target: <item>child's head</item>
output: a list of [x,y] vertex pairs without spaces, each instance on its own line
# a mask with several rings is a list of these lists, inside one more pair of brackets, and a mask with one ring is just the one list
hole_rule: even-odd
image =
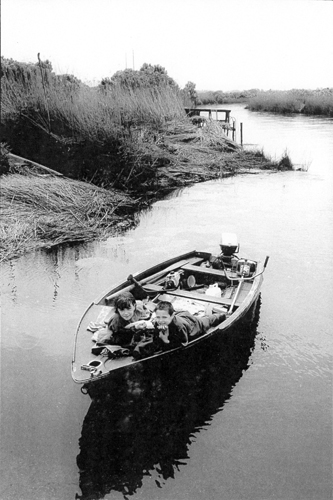
[[158,303],[158,304],[155,311],[156,319],[157,324],[160,326],[168,326],[171,322],[173,319],[175,311],[171,303],[167,301],[162,301]]
[[116,311],[124,320],[128,321],[133,317],[135,310],[136,302],[134,296],[129,292],[123,292],[123,293],[117,296],[114,302],[115,307]]

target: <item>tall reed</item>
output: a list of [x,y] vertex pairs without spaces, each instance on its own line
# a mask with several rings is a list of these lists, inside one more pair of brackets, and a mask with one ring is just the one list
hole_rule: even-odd
[[[154,161],[144,152],[147,139],[152,143],[158,134],[169,128],[170,123],[178,122],[180,127],[186,119],[181,94],[178,88],[169,86],[165,83],[153,87],[143,86],[133,89],[124,87],[116,83],[106,90],[101,88],[91,88],[75,81],[60,79],[51,73],[42,80],[38,72],[20,68],[20,71],[6,71],[1,81],[2,128],[8,134],[3,137],[14,149],[17,144],[20,150],[18,154],[23,156],[29,151],[29,158],[57,169],[57,164],[74,164],[70,173],[76,177],[95,181],[101,185],[110,185],[123,188],[134,166],[136,173],[136,184],[152,173],[146,170],[147,163]],[[33,140],[37,147],[31,148],[31,135],[38,138]],[[17,143],[19,136],[24,137],[25,142]],[[140,180],[137,176],[141,169],[144,174]],[[36,134],[35,130],[43,132],[44,136]]]
[[181,96],[179,91],[166,85],[155,87],[144,87],[133,90],[125,89],[120,85],[115,85],[105,93],[84,85],[71,88],[53,77],[49,78],[46,89],[38,74],[28,79],[25,75],[8,73],[2,80],[1,104],[3,122],[8,118],[25,118],[38,127],[48,130],[48,116],[50,116],[51,132],[61,135],[69,135],[75,139],[87,139],[99,142],[111,138],[118,138],[129,127],[144,125],[162,129],[166,122],[174,119],[183,118],[184,112]]
[[252,110],[257,111],[265,111],[284,114],[291,113],[300,113],[312,115],[318,115],[333,116],[333,88],[328,88],[326,89],[319,89],[315,91],[301,90],[296,89],[288,91],[274,91],[260,92],[254,97],[249,100],[247,107]]

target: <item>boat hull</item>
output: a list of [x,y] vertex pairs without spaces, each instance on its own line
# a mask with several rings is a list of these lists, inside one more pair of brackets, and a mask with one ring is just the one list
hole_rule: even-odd
[[[178,351],[185,351],[201,344],[214,336],[218,336],[222,338],[236,325],[248,320],[259,296],[263,277],[262,270],[258,261],[256,270],[257,274],[246,280],[234,273],[225,273],[224,270],[207,267],[212,257],[210,253],[193,251],[168,260],[149,269],[135,275],[135,280],[140,283],[147,294],[151,294],[151,300],[156,302],[160,298],[176,302],[181,301],[214,312],[226,314],[225,320],[202,335],[193,339],[186,345],[138,360],[128,356],[111,359],[95,356],[91,352],[93,345],[92,334],[87,327],[93,322],[98,324],[105,322],[115,312],[112,303],[115,296],[124,291],[133,291],[135,285],[130,280],[126,280],[101,294],[95,301],[90,304],[80,320],[75,336],[72,364],[72,377],[75,382],[81,384],[91,384],[111,376],[115,371],[124,370],[160,358],[165,358],[174,354]],[[184,277],[194,276],[199,283],[199,289],[187,289],[181,286],[171,290],[164,287],[165,278],[175,271],[181,272]],[[215,297],[202,292],[214,280],[224,286],[223,297]],[[94,361],[101,364],[95,369],[89,370],[82,368],[87,366],[89,362]]]

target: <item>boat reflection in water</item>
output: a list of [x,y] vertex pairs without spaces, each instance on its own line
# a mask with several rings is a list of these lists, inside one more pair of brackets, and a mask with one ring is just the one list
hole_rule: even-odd
[[89,392],[92,402],[83,423],[77,462],[80,472],[80,487],[83,494],[76,497],[85,500],[102,498],[112,490],[121,492],[125,498],[135,493],[143,484],[144,476],[153,476],[158,487],[162,487],[166,480],[175,476],[175,469],[186,465],[189,458],[188,451],[195,434],[210,422],[215,414],[223,409],[224,404],[231,396],[231,391],[249,365],[249,360],[254,344],[259,317],[260,297],[247,316],[248,321],[220,339],[213,338],[195,348],[158,360],[154,363],[139,365],[124,373],[113,373],[109,380],[102,381],[98,384],[91,384],[93,392]]

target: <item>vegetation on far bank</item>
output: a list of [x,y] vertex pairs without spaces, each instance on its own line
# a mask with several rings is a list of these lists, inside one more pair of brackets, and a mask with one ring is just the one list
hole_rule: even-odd
[[197,105],[219,105],[231,103],[243,103],[248,102],[251,98],[256,96],[260,92],[259,89],[251,89],[249,90],[224,92],[220,90],[214,91],[209,90],[203,91],[197,91]]
[[253,89],[245,91],[236,91],[232,92],[212,91],[197,92],[197,105],[218,105],[232,103],[245,103],[247,108],[254,111],[260,111],[283,114],[299,113],[309,115],[319,115],[333,117],[333,87],[313,90],[296,89],[285,91],[261,91],[257,89]]
[[[104,79],[97,88],[90,88],[71,75],[54,75],[50,61],[26,65],[2,58],[1,99],[1,120],[2,138],[5,142],[0,160],[1,180],[1,190],[0,259],[8,259],[30,249],[72,241],[83,241],[104,236],[117,229],[133,223],[136,210],[173,189],[192,183],[256,169],[291,169],[291,163],[287,156],[275,163],[259,152],[245,151],[227,137],[218,122],[210,122],[203,128],[196,127],[185,114],[184,106],[191,106],[197,98],[194,84],[190,82],[181,90],[162,67],[145,64],[140,71],[126,70]],[[51,168],[68,178],[60,178],[32,169],[10,157],[10,152]]]
[[273,113],[285,114],[294,113],[300,113],[308,115],[319,115],[333,117],[333,88],[327,88],[325,89],[319,89],[314,91],[304,90],[276,91],[260,92],[249,100],[247,104],[247,108],[254,111],[265,111]]

